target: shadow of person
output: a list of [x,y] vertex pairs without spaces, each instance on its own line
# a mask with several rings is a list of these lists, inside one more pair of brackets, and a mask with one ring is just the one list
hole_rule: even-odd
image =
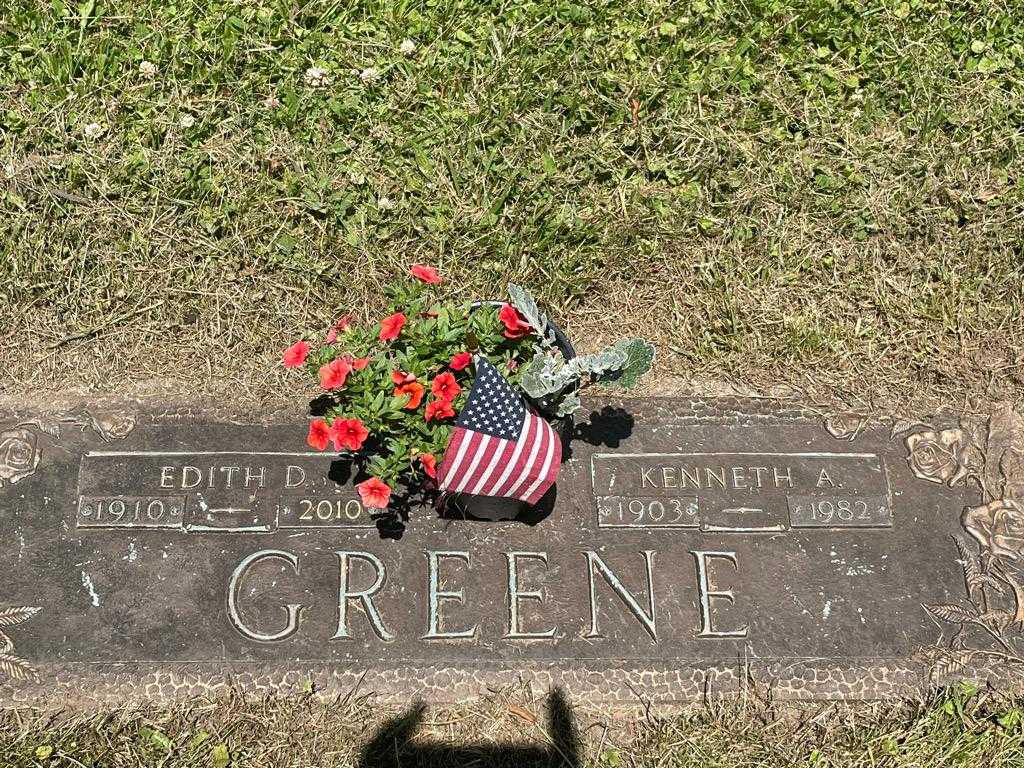
[[542,745],[469,743],[465,744],[451,744],[413,739],[424,717],[427,706],[420,702],[413,704],[406,712],[384,724],[362,751],[359,768],[459,768],[472,766],[530,768],[581,768],[581,756],[579,738],[572,712],[562,689],[556,689],[549,697],[547,707],[548,732],[549,744]]

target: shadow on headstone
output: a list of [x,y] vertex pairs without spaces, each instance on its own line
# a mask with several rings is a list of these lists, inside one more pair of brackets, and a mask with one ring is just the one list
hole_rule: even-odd
[[[591,445],[615,448],[620,447],[621,443],[631,436],[635,421],[631,413],[622,408],[608,405],[598,411],[592,411],[587,421],[580,423],[576,423],[571,435],[571,440],[580,440]],[[568,451],[563,451],[563,460],[571,457],[571,442]]]
[[427,706],[420,702],[413,704],[406,712],[384,724],[362,751],[359,768],[459,768],[472,766],[530,768],[580,768],[581,760],[579,738],[571,709],[563,691],[557,688],[549,698],[547,710],[549,743],[544,745],[467,743],[461,745],[414,739],[415,734],[424,717]]

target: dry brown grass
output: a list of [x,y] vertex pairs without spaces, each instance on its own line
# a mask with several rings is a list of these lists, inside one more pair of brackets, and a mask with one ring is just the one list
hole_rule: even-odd
[[[707,703],[656,713],[641,706],[615,715],[534,696],[524,689],[505,690],[469,705],[448,708],[381,705],[371,695],[324,702],[315,697],[199,700],[171,707],[129,706],[92,712],[11,710],[0,715],[0,764],[10,768],[44,765],[122,768],[142,766],[222,767],[217,751],[233,766],[258,768],[460,768],[467,766],[522,768],[582,768],[723,766],[837,768],[980,766],[1011,768],[1024,765],[1020,701],[958,686],[919,702],[775,705],[756,698]],[[553,721],[549,715],[559,706],[566,706]]]

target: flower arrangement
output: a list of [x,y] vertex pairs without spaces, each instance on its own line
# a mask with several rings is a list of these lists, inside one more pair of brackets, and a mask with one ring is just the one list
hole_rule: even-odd
[[571,357],[560,346],[550,323],[527,290],[509,285],[510,302],[464,303],[435,295],[443,279],[434,268],[418,264],[410,266],[408,278],[388,287],[388,315],[371,326],[359,326],[346,314],[327,331],[324,341],[315,348],[306,340],[298,340],[283,352],[284,367],[306,369],[324,392],[326,407],[322,416],[310,420],[307,442],[313,449],[352,453],[361,474],[369,477],[355,485],[365,508],[387,509],[396,486],[432,482],[450,439],[455,418],[465,404],[474,379],[474,354],[484,357],[542,415],[550,419],[566,418],[580,407],[579,388],[598,381],[625,389],[632,388],[653,363],[654,347],[641,339],[626,339],[597,355]]

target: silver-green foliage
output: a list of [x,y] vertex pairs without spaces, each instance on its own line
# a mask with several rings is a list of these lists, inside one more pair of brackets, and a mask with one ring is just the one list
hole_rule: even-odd
[[529,291],[513,283],[509,283],[508,290],[511,304],[538,333],[541,339],[541,345],[548,350],[556,346],[557,340],[549,324],[547,316],[541,311],[537,302]]
[[629,391],[636,387],[641,377],[652,367],[656,349],[651,343],[639,338],[622,339],[598,353],[578,356],[566,362],[557,352],[555,336],[533,296],[527,290],[515,285],[509,285],[509,292],[512,304],[535,329],[544,329],[544,333],[535,355],[524,371],[520,383],[525,393],[544,411],[559,417],[568,416],[581,406],[578,390],[582,382],[599,383]]

